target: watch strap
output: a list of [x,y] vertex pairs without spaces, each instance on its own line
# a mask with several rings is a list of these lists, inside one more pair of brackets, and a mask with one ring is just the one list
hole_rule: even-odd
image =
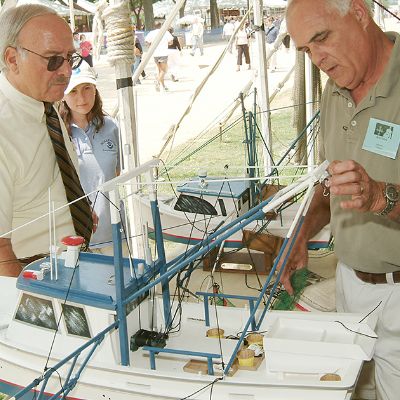
[[399,198],[399,192],[396,200],[391,199],[388,195],[388,190],[389,186],[392,190],[393,187],[396,191],[397,190],[395,186],[389,183],[385,183],[385,188],[383,191],[384,196],[386,200],[386,204],[383,210],[379,212],[375,213],[375,215],[384,216],[390,213],[393,209],[397,203]]

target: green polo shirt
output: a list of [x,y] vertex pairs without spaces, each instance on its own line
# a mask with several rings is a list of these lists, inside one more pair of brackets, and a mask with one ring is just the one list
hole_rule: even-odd
[[[372,179],[396,184],[400,184],[400,151],[397,152],[396,160],[362,149],[370,118],[374,118],[400,125],[400,34],[388,31],[387,36],[395,42],[390,59],[381,78],[360,103],[356,107],[348,90],[340,88],[330,79],[325,88],[321,108],[321,123],[322,143],[320,151],[322,158],[330,161],[351,159],[361,164]],[[374,273],[389,272],[400,270],[400,225],[383,216],[377,216],[369,212],[359,212],[341,209],[340,203],[344,196],[331,196],[330,200],[332,232],[335,238],[335,251],[339,259],[347,265],[357,270]]]

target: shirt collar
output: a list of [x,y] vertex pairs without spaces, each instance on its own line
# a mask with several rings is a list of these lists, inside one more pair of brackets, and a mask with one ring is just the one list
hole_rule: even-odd
[[395,32],[387,32],[386,34],[389,39],[394,43],[389,61],[386,67],[382,76],[379,80],[376,85],[376,96],[386,97],[389,96],[394,86],[395,78],[398,79],[400,67],[400,35]]
[[10,83],[6,77],[3,71],[0,75],[0,90],[4,93],[5,97],[9,99],[13,106],[14,107],[20,108],[23,113],[29,115],[40,123],[43,119],[44,115],[44,106],[43,102],[34,99],[26,95],[19,91]]
[[[375,97],[388,97],[391,91],[394,86],[394,77],[398,77],[398,72],[400,68],[400,35],[395,32],[385,32],[386,35],[394,44],[389,60],[381,77],[375,85],[371,89]],[[338,87],[333,81],[334,88],[333,93],[341,94],[347,98],[351,98],[350,94],[348,89]]]
[[87,128],[86,130],[79,127],[76,123],[72,122],[71,121],[71,126],[74,127],[75,127],[85,132],[88,132],[94,125],[93,120],[88,122]]

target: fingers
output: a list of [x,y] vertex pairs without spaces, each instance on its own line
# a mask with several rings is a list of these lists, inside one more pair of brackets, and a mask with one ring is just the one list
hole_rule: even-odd
[[291,268],[286,268],[281,277],[281,282],[285,289],[288,293],[289,295],[293,295],[294,292],[292,287],[290,278],[294,271],[295,270],[289,269]]
[[340,204],[343,209],[354,209],[360,211],[372,211],[376,208],[375,205],[378,201],[381,192],[379,183],[371,178],[363,167],[353,160],[348,160],[344,161],[334,161],[329,165],[328,170],[331,176],[325,184],[329,187],[331,195],[342,196],[350,196],[343,198]]
[[363,194],[365,189],[365,183],[369,181],[369,176],[361,165],[351,160],[345,161],[334,161],[329,165],[328,170],[331,175],[326,184],[330,187],[330,192],[335,195],[352,195],[359,196]]

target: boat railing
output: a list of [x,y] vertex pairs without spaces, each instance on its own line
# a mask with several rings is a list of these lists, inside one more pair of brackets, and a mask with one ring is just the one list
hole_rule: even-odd
[[[258,297],[241,295],[235,295],[219,293],[207,292],[203,292],[199,291],[195,294],[203,297],[204,311],[205,325],[210,327],[209,304],[209,298],[213,299],[218,298],[226,299],[247,300],[249,304],[249,309],[251,314],[253,314],[254,306],[254,302],[258,300]],[[256,323],[254,315],[251,319],[251,328],[254,332],[256,329]]]
[[[106,334],[118,327],[118,321],[116,321],[83,345],[56,364],[53,367],[47,368],[43,375],[36,379],[26,387],[15,394],[10,400],[17,400],[25,397],[26,393],[37,387],[41,384],[40,392],[35,396],[35,399],[40,400],[44,399],[49,400],[53,400],[58,399],[61,394],[63,398],[74,388],[78,381],[82,372],[85,368],[92,357],[95,351],[104,339]],[[70,361],[71,361],[67,375],[59,391],[50,397],[44,394],[48,381],[55,372],[60,377],[58,370],[65,365]],[[72,376],[77,365],[78,360],[82,353],[89,348],[91,348],[79,365],[74,376]]]
[[214,375],[213,360],[218,358],[223,359],[221,354],[202,352],[187,350],[176,349],[166,348],[153,347],[149,346],[143,346],[143,350],[149,351],[150,362],[150,366],[152,370],[156,369],[155,359],[155,355],[159,353],[175,354],[179,355],[192,356],[202,358],[206,358],[207,362],[208,374],[210,375]]

